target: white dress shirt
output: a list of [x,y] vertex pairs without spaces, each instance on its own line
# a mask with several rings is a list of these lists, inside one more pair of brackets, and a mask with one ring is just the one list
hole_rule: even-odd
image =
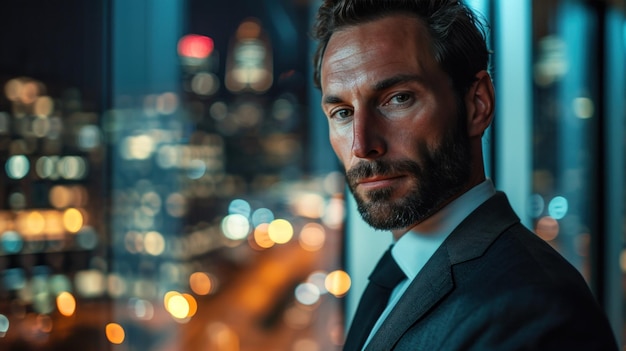
[[394,288],[391,295],[387,306],[373,327],[368,338],[363,347],[364,349],[410,284],[434,253],[448,236],[470,213],[496,193],[492,181],[488,179],[477,185],[413,228],[393,244],[392,254],[396,262],[407,277]]

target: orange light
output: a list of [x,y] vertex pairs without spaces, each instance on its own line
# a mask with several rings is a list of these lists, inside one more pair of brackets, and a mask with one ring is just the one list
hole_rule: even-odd
[[190,286],[194,293],[201,295],[207,295],[211,292],[212,286],[211,278],[206,273],[202,272],[196,272],[191,275],[189,280]]
[[261,248],[266,249],[271,247],[275,244],[270,237],[268,231],[269,223],[261,223],[255,228],[254,233],[254,239],[256,244]]
[[336,270],[328,274],[325,280],[325,286],[328,291],[332,294],[338,297],[345,295],[349,291],[351,284],[351,280],[349,276],[346,272],[340,270]]
[[164,296],[164,306],[167,311],[169,309],[168,304],[169,306],[169,300],[173,297],[179,295],[180,295],[180,293],[176,291],[168,291]]
[[293,235],[293,228],[290,222],[284,219],[276,219],[270,223],[267,229],[268,235],[270,239],[274,242],[278,244],[284,244],[288,242],[292,239]]
[[70,209],[65,210],[63,214],[63,222],[67,231],[74,233],[78,232],[82,228],[84,223],[84,219],[82,213],[78,209],[72,208],[68,208]]
[[191,295],[185,293],[181,295],[186,299],[189,307],[189,310],[187,314],[187,317],[192,317],[196,314],[198,307],[196,299]]
[[203,59],[208,57],[212,52],[214,48],[214,43],[212,39],[206,36],[199,35],[195,34],[189,34],[184,36],[179,40],[178,47],[178,52],[180,56],[191,58],[199,59]]
[[28,232],[33,233],[31,234],[37,235],[41,234],[45,228],[45,219],[41,212],[37,211],[32,211],[27,217],[28,228]]
[[116,344],[120,344],[124,341],[125,337],[125,332],[123,328],[123,327],[116,323],[109,323],[108,325],[107,323],[105,330],[107,338],[111,343]]
[[191,310],[188,300],[181,294],[178,294],[173,296],[168,299],[167,307],[167,311],[175,318],[179,319],[183,319],[188,317]]
[[58,295],[56,301],[59,312],[63,315],[68,317],[73,315],[76,309],[76,301],[73,295],[68,292],[63,292]]
[[558,236],[560,228],[558,221],[552,217],[546,216],[538,220],[535,230],[536,234],[540,237],[546,241],[552,241]]
[[299,241],[302,248],[308,251],[315,251],[320,250],[323,246],[326,238],[326,234],[323,226],[319,224],[315,223],[307,223],[303,228],[300,235]]

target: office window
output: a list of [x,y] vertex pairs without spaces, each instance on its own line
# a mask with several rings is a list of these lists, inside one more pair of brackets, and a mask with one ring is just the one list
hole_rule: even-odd
[[300,1],[235,1],[216,4],[204,1],[147,1],[43,2],[2,4],[3,11],[14,17],[0,26],[6,52],[0,59],[0,83],[4,89],[0,101],[0,158],[3,164],[0,208],[0,348],[31,350],[173,350],[339,350],[343,337],[342,299],[350,287],[350,279],[342,269],[343,177],[334,170],[334,156],[312,147],[325,121],[319,114],[317,101],[311,102],[309,20],[310,4]]

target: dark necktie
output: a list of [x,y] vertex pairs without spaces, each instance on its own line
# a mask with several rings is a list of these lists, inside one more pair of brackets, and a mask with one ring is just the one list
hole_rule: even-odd
[[386,306],[392,291],[396,285],[406,277],[391,255],[391,249],[388,249],[379,261],[371,274],[369,278],[369,283],[362,296],[348,333],[343,351],[360,351],[368,337],[373,326]]

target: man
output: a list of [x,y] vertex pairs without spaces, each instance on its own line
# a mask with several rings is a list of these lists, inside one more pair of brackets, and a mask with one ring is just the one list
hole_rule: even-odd
[[[392,260],[381,260],[380,266],[391,267],[384,274],[375,269],[352,324],[343,350],[618,350],[606,318],[579,273],[551,247],[521,225],[503,193],[496,191],[484,172],[481,137],[492,121],[495,101],[493,84],[487,70],[489,56],[481,24],[460,0],[326,0],[320,7],[314,32],[319,44],[315,57],[315,82],[322,92],[322,108],[328,119],[332,147],[345,168],[347,181],[363,217],[372,227],[393,232]],[[398,270],[400,283],[378,282],[378,278],[388,278]],[[365,300],[389,287],[392,295]],[[383,312],[374,312],[374,304],[383,300]]]

